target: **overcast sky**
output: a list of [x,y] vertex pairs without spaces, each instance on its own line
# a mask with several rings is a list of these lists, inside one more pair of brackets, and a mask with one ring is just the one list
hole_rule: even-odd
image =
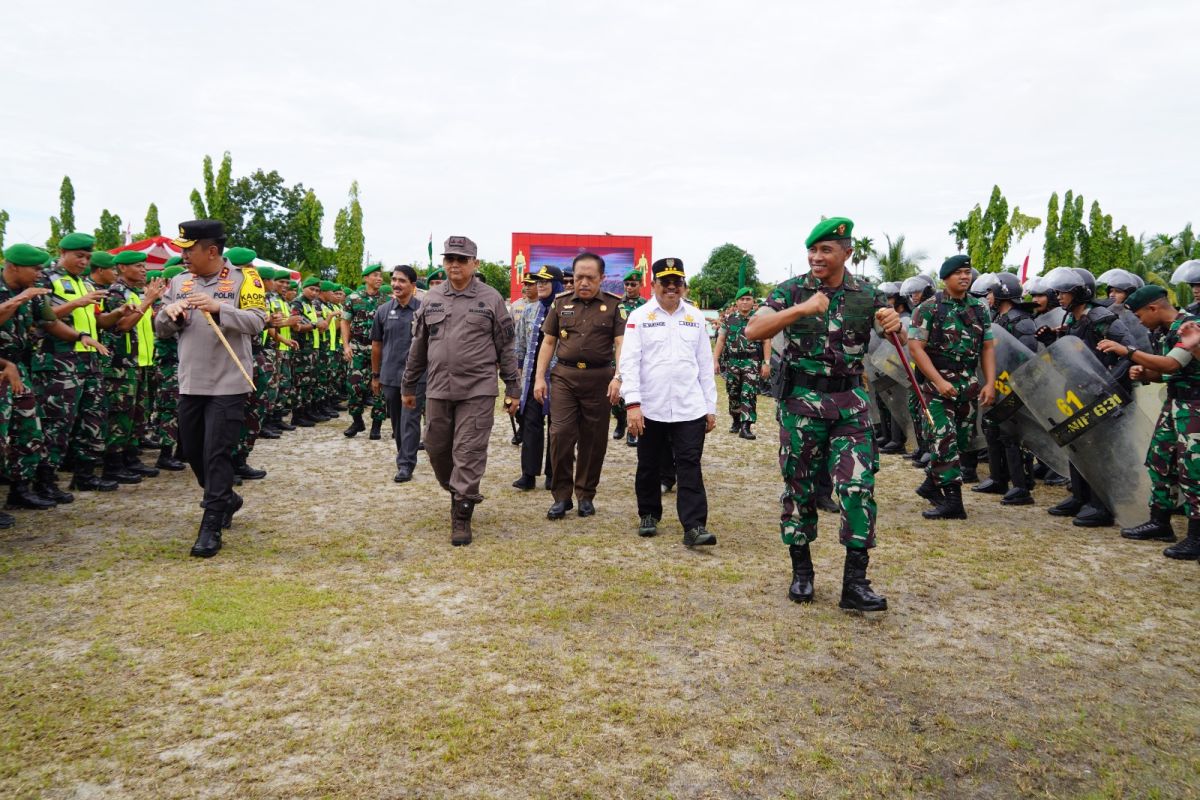
[[[859,236],[902,235],[934,265],[955,249],[948,227],[999,184],[1012,204],[1043,219],[1050,191],[1075,189],[1137,234],[1176,230],[1195,220],[1200,186],[1197,27],[1200,3],[1179,2],[654,2],[309,2],[4,2],[6,51],[0,75],[5,112],[0,130],[0,206],[12,214],[7,241],[45,242],[63,174],[74,180],[77,226],[91,230],[104,206],[140,228],[148,202],[158,203],[164,230],[191,216],[188,195],[201,181],[202,156],[232,152],[235,176],[263,167],[315,189],[326,208],[326,239],[332,244],[332,219],[352,180],[360,182],[367,250],[390,264],[423,258],[427,239],[463,233],[479,242],[481,257],[508,261],[512,231],[653,235],[656,257],[677,256],[698,270],[712,248],[729,240],[754,252],[763,278],[778,279],[805,265],[804,237],[822,214],[851,216]],[[1030,247],[1040,269],[1040,230],[1009,252],[1015,264]]]

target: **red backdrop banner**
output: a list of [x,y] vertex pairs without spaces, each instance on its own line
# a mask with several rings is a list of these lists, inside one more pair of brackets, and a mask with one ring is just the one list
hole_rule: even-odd
[[512,248],[510,266],[510,300],[520,296],[521,277],[531,266],[537,268],[544,264],[568,268],[573,258],[581,252],[592,252],[603,257],[607,265],[603,289],[618,294],[623,294],[622,278],[630,269],[638,269],[643,272],[642,295],[649,297],[649,266],[653,261],[651,236],[636,236],[562,234],[518,232],[512,234]]

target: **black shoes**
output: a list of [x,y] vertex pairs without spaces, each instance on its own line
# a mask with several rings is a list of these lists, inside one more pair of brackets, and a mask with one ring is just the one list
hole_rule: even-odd
[[29,481],[18,481],[11,483],[6,505],[6,508],[16,509],[47,510],[55,508],[57,503],[38,494],[33,488]]
[[831,496],[819,496],[816,501],[816,508],[821,511],[824,511],[828,513],[839,513],[841,509],[839,504],[833,500]]
[[236,493],[232,493],[232,499],[222,517],[221,524],[221,529],[228,529],[232,527],[233,516],[243,507],[244,501],[242,497]]
[[612,437],[614,441],[622,439],[626,434],[626,428],[622,425],[618,425],[614,430]]
[[801,545],[793,544],[788,547],[792,565],[792,581],[789,587],[788,596],[793,602],[802,603],[812,603],[814,596],[814,571],[809,544],[807,542]]
[[578,514],[579,517],[588,517],[593,515],[597,512],[591,499],[579,499]]
[[257,469],[247,464],[245,457],[240,457],[234,460],[234,475],[244,480],[256,480],[265,478],[267,474],[266,470]]
[[1090,503],[1083,505],[1071,524],[1077,527],[1107,527],[1114,524],[1114,519],[1111,513],[1103,506]]
[[57,477],[55,469],[47,462],[43,462],[37,469],[37,476],[34,486],[35,492],[41,496],[58,504],[68,504],[74,501],[73,495],[60,489],[57,484]]
[[181,461],[174,458],[172,448],[168,446],[160,449],[160,454],[155,464],[156,468],[172,471],[183,471],[187,466]]
[[732,418],[731,426],[728,432],[732,434],[738,434],[741,429],[741,425],[740,420],[736,417]]
[[989,478],[972,487],[970,491],[977,493],[988,494],[995,494],[1006,495],[1009,489],[1008,483],[997,481],[991,478]]
[[923,482],[915,489],[915,493],[932,505],[937,506],[943,502],[944,498],[942,489],[936,485],[931,476],[927,474]]
[[844,570],[842,593],[839,608],[868,612],[888,610],[886,598],[872,591],[866,573],[869,562],[868,550],[863,549],[847,549]]
[[15,518],[8,514],[0,511],[0,529],[7,529],[13,527],[15,524]]
[[282,432],[290,432],[295,430],[297,427],[284,421],[282,417],[278,417],[272,421],[272,426],[273,428]]
[[754,440],[758,437],[752,432],[751,423],[745,422],[740,426],[739,437],[748,440]]
[[398,469],[393,479],[397,483],[402,483],[410,481],[412,477],[411,469],[404,467]]
[[136,475],[140,475],[144,477],[157,477],[160,473],[159,469],[145,464],[140,461],[140,454],[138,450],[134,449],[125,451],[123,458],[123,464],[128,471]]
[[1012,506],[1034,505],[1034,499],[1031,493],[1026,489],[1018,487],[1014,487],[1005,493],[1001,501],[1001,505]]
[[1123,538],[1141,541],[1151,540],[1169,542],[1176,542],[1176,537],[1171,522],[1171,512],[1157,509],[1152,509],[1150,520],[1133,527],[1123,528],[1120,533]]
[[889,455],[896,454],[903,455],[906,453],[905,444],[900,441],[893,440],[888,442],[880,447],[878,451],[882,454]]
[[657,526],[658,520],[651,515],[644,515],[640,517],[638,531],[638,535],[642,537],[654,537],[657,533]]
[[105,492],[116,491],[118,487],[117,482],[94,476],[94,467],[78,467],[69,485],[70,489],[81,491],[92,491]]
[[637,447],[638,443],[638,437],[631,434],[627,434],[626,439],[626,443],[628,447]]
[[683,535],[683,543],[686,547],[707,546],[715,545],[718,542],[716,536],[701,525],[686,531]]
[[293,428],[298,427],[302,427],[307,428],[315,426],[316,422],[300,409],[297,409],[293,414],[291,425]]
[[210,511],[206,509],[203,516],[197,538],[190,551],[191,557],[204,558],[210,558],[216,555],[221,548],[221,521],[220,512]]
[[529,491],[536,488],[536,479],[534,475],[522,474],[521,477],[516,480],[512,484],[513,487],[521,491]]
[[382,420],[373,420],[372,423],[368,439],[376,441],[381,440],[381,432]]
[[922,512],[923,517],[930,520],[961,519],[966,519],[967,515],[962,503],[962,484],[952,483],[940,488],[943,495],[942,502],[934,508]]
[[106,453],[104,457],[102,475],[103,479],[126,485],[139,484],[142,480],[142,476],[134,473],[125,468],[121,453]]
[[366,428],[361,413],[352,415],[352,422],[343,433],[344,437],[351,438],[355,437],[358,433],[363,432]]
[[567,512],[574,508],[573,502],[569,500],[565,501],[556,501],[549,509],[547,513],[547,518],[551,520],[559,520],[564,518]]
[[1053,516],[1066,517],[1073,517],[1077,515],[1083,507],[1083,501],[1073,496],[1068,496],[1065,500],[1047,509],[1047,513]]
[[451,542],[452,546],[465,546],[471,544],[472,540],[471,520],[475,503],[469,500],[453,501],[452,508],[452,529]]
[[1200,560],[1200,519],[1189,519],[1186,537],[1179,543],[1165,549],[1163,553],[1164,557],[1180,560]]

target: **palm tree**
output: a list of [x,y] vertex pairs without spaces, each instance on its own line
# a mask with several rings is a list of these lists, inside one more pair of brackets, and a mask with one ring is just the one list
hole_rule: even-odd
[[957,252],[961,253],[969,237],[968,224],[966,219],[955,221],[948,232],[955,240]]
[[882,282],[898,282],[917,274],[919,270],[917,262],[926,257],[923,252],[906,253],[904,249],[905,243],[905,235],[899,235],[894,242],[886,233],[885,236],[887,243],[886,252],[882,255],[876,254],[876,260],[880,270]]
[[868,258],[877,256],[873,246],[873,240],[869,237],[862,237],[857,239],[852,239],[853,254],[851,259],[854,268],[861,275],[860,265],[865,262]]

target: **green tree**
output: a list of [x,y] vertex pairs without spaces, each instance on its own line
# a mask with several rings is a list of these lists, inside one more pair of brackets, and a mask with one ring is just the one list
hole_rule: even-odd
[[[260,169],[250,175],[237,180],[230,191],[231,199],[241,212],[241,226],[237,243],[252,248],[261,257],[281,264],[304,259],[301,248],[301,231],[295,220],[301,215],[305,198],[310,192],[301,184],[289,187],[277,171],[265,172]],[[329,259],[321,259],[321,266],[329,263]],[[319,244],[319,219],[317,235]]]
[[690,294],[694,297],[702,296],[709,307],[722,307],[732,300],[738,289],[739,268],[745,256],[745,264],[746,286],[756,286],[758,282],[755,257],[745,250],[731,243],[726,243],[712,250],[708,259],[701,269],[697,279],[689,282],[691,286]]
[[232,156],[227,150],[223,155],[220,167],[214,176],[212,157],[205,155],[203,163],[203,201],[199,191],[193,190],[190,199],[195,214],[200,218],[221,220],[224,224],[227,236],[234,241],[239,240],[241,231],[241,211],[232,197]]
[[971,262],[980,272],[1000,272],[1004,267],[1004,260],[1011,246],[1041,224],[1041,219],[1021,213],[1019,207],[1014,207],[1010,215],[1008,203],[998,186],[994,186],[986,210],[977,204],[971,211],[965,221],[967,249]]
[[310,268],[333,263],[335,254],[331,249],[323,246],[321,229],[324,213],[323,206],[312,190],[308,190],[301,201],[298,211],[289,221],[292,228],[296,244],[296,254],[289,260]]
[[356,285],[361,279],[365,245],[363,231],[363,215],[360,201],[358,184],[355,180],[350,187],[348,205],[339,210],[335,219],[334,233],[336,254],[335,259],[336,271],[340,282]]
[[60,188],[60,212],[58,217],[51,217],[49,221],[51,232],[50,237],[46,243],[48,249],[53,253],[57,248],[59,242],[64,235],[75,231],[75,220],[73,207],[75,198],[75,193],[69,176],[64,176]]
[[1056,263],[1058,259],[1058,242],[1060,218],[1059,211],[1059,198],[1057,192],[1052,192],[1048,205],[1046,227],[1044,242],[1044,255],[1043,264],[1048,265]]
[[906,237],[902,234],[893,241],[889,235],[885,234],[887,246],[883,253],[876,255],[876,261],[881,274],[881,282],[898,282],[917,274],[919,270],[918,261],[926,257],[922,252],[909,253],[905,252]]
[[144,228],[144,233],[147,238],[161,236],[161,225],[159,219],[159,213],[156,204],[150,202],[145,219]]
[[955,240],[956,248],[958,253],[962,253],[965,244],[968,238],[968,226],[966,218],[955,222],[951,227],[948,232]]
[[510,294],[510,271],[508,266],[496,262],[480,259],[477,273],[481,279],[490,286],[495,289],[507,300]]
[[6,233],[7,224],[10,219],[10,215],[6,210],[0,209],[0,250],[3,250]]
[[870,237],[862,237],[852,240],[853,253],[851,259],[855,272],[861,274],[860,265],[866,262],[868,259],[876,256],[876,252],[873,246],[874,242]]
[[204,205],[204,202],[199,191],[194,188],[190,195],[189,199],[195,219],[208,219],[209,217],[207,210]]
[[109,250],[121,246],[122,242],[121,229],[122,220],[118,215],[112,214],[107,209],[103,209],[100,218],[100,227],[95,229],[94,234],[96,241],[96,250]]

